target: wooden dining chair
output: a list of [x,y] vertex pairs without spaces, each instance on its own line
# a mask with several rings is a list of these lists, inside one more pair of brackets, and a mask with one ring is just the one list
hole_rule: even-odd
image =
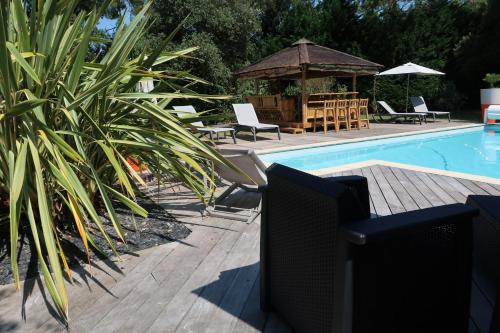
[[346,129],[350,131],[351,127],[349,113],[349,101],[345,99],[339,99],[341,100],[337,100],[336,107],[335,115],[335,119],[336,127],[341,128],[339,127],[343,124],[344,125]]
[[313,113],[312,117],[313,121],[313,132],[316,132],[317,120],[322,118],[324,134],[327,131],[326,126],[326,117],[325,110],[322,108],[317,106],[313,108],[311,108],[311,110]]
[[361,127],[360,117],[358,99],[350,99],[348,103],[348,107],[349,111],[348,113],[350,126],[358,129],[358,131]]
[[359,99],[359,105],[358,103],[359,111],[359,118],[362,126],[367,126],[365,127],[370,128],[369,119],[369,115],[368,106],[369,102],[368,98],[364,99]]
[[333,124],[336,132],[340,131],[339,130],[339,125],[336,120],[336,110],[337,100],[325,100],[324,103],[324,110],[326,118],[325,121],[327,122],[326,126],[327,125]]

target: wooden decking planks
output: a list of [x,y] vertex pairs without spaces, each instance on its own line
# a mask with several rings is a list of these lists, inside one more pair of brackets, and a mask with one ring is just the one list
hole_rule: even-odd
[[[187,244],[181,244],[177,250],[170,254],[168,260],[161,262],[147,270],[143,271],[141,275],[142,279],[131,281],[132,288],[125,286],[129,291],[118,301],[112,300],[112,304],[107,303],[99,307],[93,307],[94,311],[89,312],[82,323],[82,327],[88,327],[91,322],[98,323],[90,332],[111,332],[119,330],[125,320],[126,325],[139,326],[137,332],[144,331],[144,326],[152,322],[161,311],[162,307],[174,296],[178,290],[196,269],[207,255],[220,240],[223,236],[225,231],[222,227],[227,227],[231,224],[223,220],[215,220],[213,228],[196,227],[204,230],[195,232],[191,240],[187,241]],[[102,318],[102,313],[111,308],[109,312]],[[126,329],[125,331],[134,331],[134,329]],[[116,318],[126,318],[121,320]]]
[[242,232],[235,246],[230,249],[231,256],[226,255],[230,251],[217,253],[217,257],[206,262],[210,270],[204,277],[203,283],[192,284],[181,293],[178,301],[182,303],[183,297],[186,293],[196,294],[196,296],[186,308],[184,312],[172,317],[171,318],[169,310],[172,308],[167,305],[155,321],[150,330],[152,332],[167,332],[176,330],[180,332],[194,332],[208,328],[217,309],[226,293],[230,288],[240,270],[244,269],[248,262],[250,254],[257,252],[258,254],[257,244],[259,226],[256,222],[248,227],[246,231]]
[[[201,219],[195,209],[180,196],[172,200],[160,200],[172,203],[171,210],[179,216],[190,216],[183,219],[193,231],[189,237],[181,242],[167,244],[142,251],[135,257],[126,257],[124,262],[118,265],[127,273],[123,275],[100,263],[101,270],[96,269],[94,279],[88,278],[92,293],[79,277],[81,285],[69,288],[71,300],[71,332],[266,332],[271,333],[290,332],[290,328],[277,315],[262,313],[259,309],[259,221],[248,225],[241,222],[212,218]],[[373,214],[386,215],[450,203],[465,202],[467,195],[474,194],[500,195],[500,186],[455,178],[383,166],[374,166],[346,171],[335,175],[361,175],[367,177],[370,191],[370,204]],[[14,323],[6,332],[63,332],[64,328],[46,311],[41,293],[35,289],[34,300],[29,299],[26,305],[27,321],[23,322],[20,316],[20,296],[2,287],[0,291],[6,290],[0,302],[0,322]],[[471,313],[474,332],[483,332],[492,303],[480,288],[480,283],[476,283],[473,297],[475,307]],[[249,197],[242,197],[242,202],[248,201]]]

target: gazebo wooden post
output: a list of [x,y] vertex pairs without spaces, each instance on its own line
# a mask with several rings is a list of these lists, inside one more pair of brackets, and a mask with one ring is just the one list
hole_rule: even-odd
[[353,92],[356,92],[357,80],[357,75],[355,72],[352,78],[352,88]]
[[305,64],[304,63],[301,67],[301,94],[302,114],[302,122],[305,128],[306,121],[307,105],[306,80],[307,70],[307,68]]
[[254,84],[255,94],[256,96],[259,95],[259,80],[257,79],[254,80]]

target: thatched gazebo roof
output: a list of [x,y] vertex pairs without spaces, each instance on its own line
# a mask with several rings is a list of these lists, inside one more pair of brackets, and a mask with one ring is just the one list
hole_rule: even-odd
[[242,69],[234,73],[237,78],[242,79],[301,79],[304,69],[307,73],[307,78],[318,78],[331,76],[340,77],[348,77],[370,75],[377,74],[383,66],[379,64],[329,48],[317,45],[306,39],[300,39],[289,47],[275,53],[263,59],[257,63]]

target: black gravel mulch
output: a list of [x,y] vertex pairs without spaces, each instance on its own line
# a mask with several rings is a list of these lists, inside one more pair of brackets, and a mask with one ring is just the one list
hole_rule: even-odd
[[[115,203],[116,213],[124,231],[126,244],[120,241],[106,213],[102,211],[100,215],[105,228],[115,242],[118,254],[132,253],[139,250],[159,245],[173,241],[183,239],[189,235],[191,231],[184,225],[180,223],[171,215],[161,207],[153,202],[148,198],[138,198],[138,203],[149,212],[148,217],[132,216],[130,210],[119,203]],[[20,277],[23,280],[27,278],[35,277],[38,273],[38,263],[36,257],[36,250],[31,242],[29,229],[21,232],[21,237],[18,249],[18,261]],[[70,266],[75,267],[87,262],[87,258],[82,241],[75,231],[69,231],[63,235],[61,244],[67,257]],[[9,252],[9,232],[8,224],[0,227],[0,285],[13,282]],[[97,246],[101,249],[102,253],[94,249],[90,252],[93,260],[102,259],[113,256],[113,252],[97,229],[90,229]]]

